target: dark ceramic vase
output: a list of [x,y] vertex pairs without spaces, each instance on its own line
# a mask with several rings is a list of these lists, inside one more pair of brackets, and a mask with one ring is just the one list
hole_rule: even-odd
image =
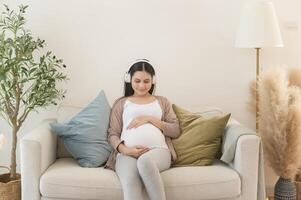
[[296,195],[296,187],[294,182],[288,179],[285,179],[281,177],[279,177],[279,178],[275,185],[274,192],[274,200],[297,200]]

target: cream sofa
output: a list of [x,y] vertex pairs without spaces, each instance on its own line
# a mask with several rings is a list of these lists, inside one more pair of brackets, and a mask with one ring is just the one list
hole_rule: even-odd
[[[22,200],[113,200],[122,200],[122,189],[116,173],[113,171],[102,167],[96,168],[81,168],[70,156],[66,151],[59,140],[51,131],[49,127],[49,123],[55,121],[63,121],[78,111],[78,108],[71,109],[67,107],[59,110],[58,119],[46,120],[36,128],[21,139],[21,163],[22,185]],[[257,200],[258,169],[259,163],[260,138],[255,135],[242,135],[237,140],[234,159],[230,164],[226,164],[221,161],[216,160],[212,166],[190,167],[185,167],[171,168],[161,173],[165,186],[167,200]],[[232,134],[238,134],[231,131],[230,124],[237,123],[232,118],[225,131],[222,150],[224,150]]]

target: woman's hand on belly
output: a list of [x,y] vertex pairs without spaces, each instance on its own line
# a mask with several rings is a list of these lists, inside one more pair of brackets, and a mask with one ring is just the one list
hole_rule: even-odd
[[149,148],[141,145],[136,145],[132,147],[129,147],[123,144],[120,144],[118,147],[119,152],[120,152],[125,155],[131,156],[135,158],[137,158],[148,151],[149,151]]
[[129,129],[136,128],[144,124],[149,123],[153,124],[153,125],[162,130],[162,125],[161,120],[152,116],[147,116],[147,115],[145,116],[141,116],[137,117],[131,121],[127,127],[127,129]]
[[148,116],[144,115],[146,116],[141,116],[137,117],[131,121],[127,127],[127,129],[137,128],[138,127],[142,125],[150,122],[150,117],[152,116]]

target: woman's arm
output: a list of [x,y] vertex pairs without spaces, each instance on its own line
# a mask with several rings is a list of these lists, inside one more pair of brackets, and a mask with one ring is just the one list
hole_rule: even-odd
[[110,120],[109,124],[108,133],[107,137],[108,141],[115,150],[117,150],[118,145],[122,142],[120,138],[122,130],[122,107],[123,109],[120,99],[117,99],[113,105],[112,110],[111,108]]
[[152,124],[158,128],[162,131],[162,123],[161,119],[156,118],[151,116],[150,115],[148,121]]
[[159,97],[161,98],[162,106],[163,106],[164,118],[162,122],[162,130],[163,134],[169,137],[173,138],[177,138],[180,134],[180,129],[178,120],[170,102],[164,97]]

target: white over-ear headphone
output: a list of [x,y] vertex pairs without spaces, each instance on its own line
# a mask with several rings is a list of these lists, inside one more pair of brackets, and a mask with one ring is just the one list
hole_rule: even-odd
[[[131,74],[127,71],[125,74],[124,79],[125,83],[131,83]],[[145,59],[137,59],[139,60],[135,60],[135,62],[134,62],[129,66],[133,66],[132,65],[138,62],[145,62],[150,64],[149,60]],[[152,77],[152,84],[155,84],[156,82],[156,78],[154,74]]]
[[131,83],[131,77],[129,72],[126,72],[125,75],[124,79],[125,83]]

